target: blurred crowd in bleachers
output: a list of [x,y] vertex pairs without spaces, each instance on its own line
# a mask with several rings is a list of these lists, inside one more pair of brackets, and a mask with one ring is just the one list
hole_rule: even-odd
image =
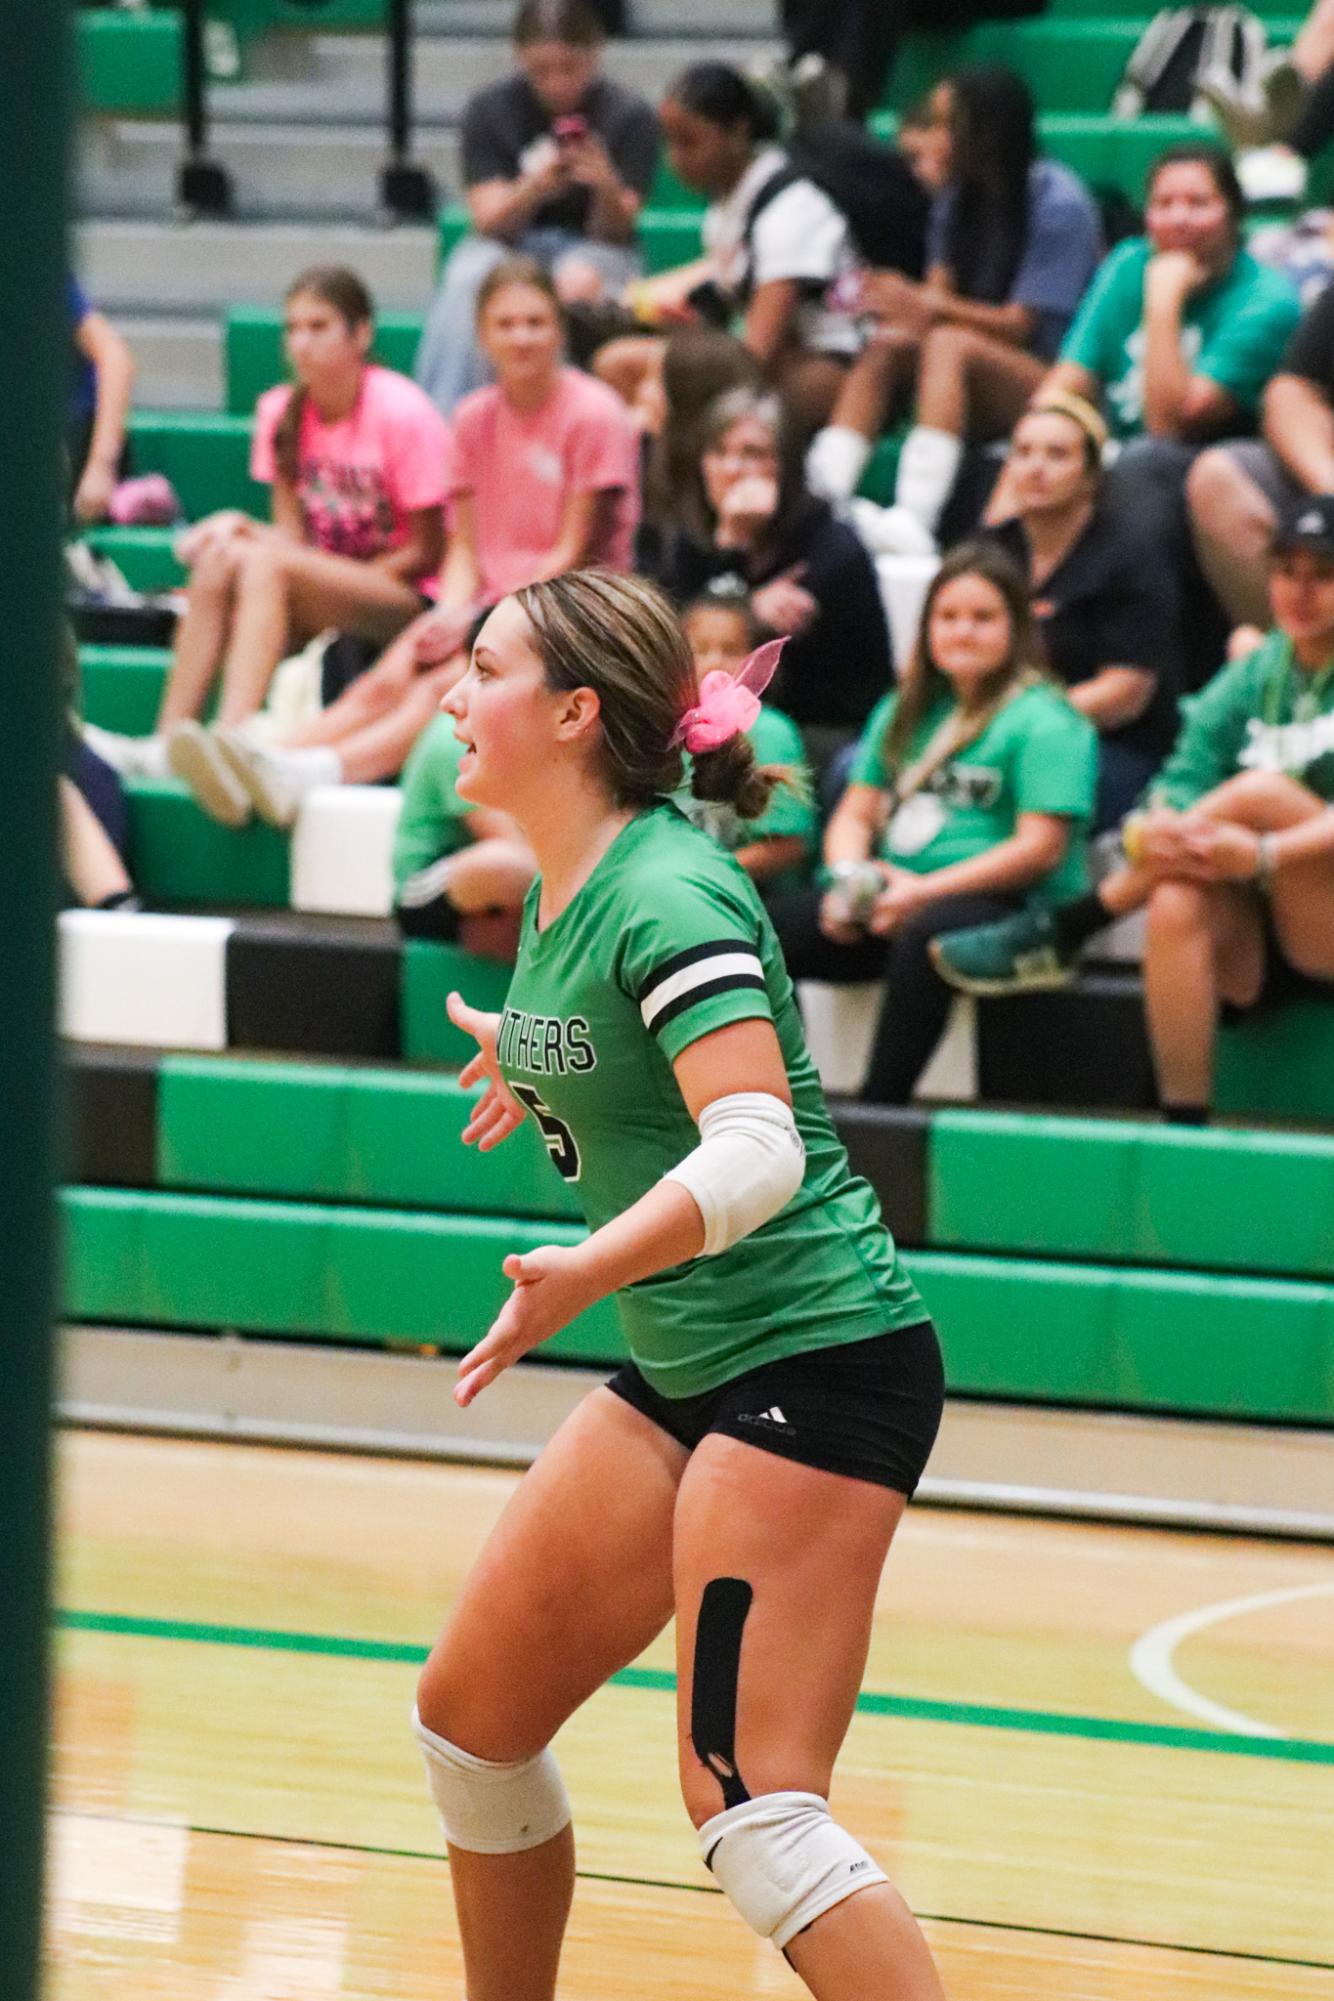
[[[905,1103],[938,1041],[955,990],[994,996],[1068,984],[1107,927],[1145,910],[1145,1000],[1162,1104],[1173,1118],[1205,1117],[1219,1014],[1334,986],[1334,290],[1326,222],[1254,232],[1230,145],[1189,141],[1162,152],[1134,218],[1042,152],[1029,87],[1003,65],[961,67],[902,120],[896,146],[878,144],[852,116],[875,99],[815,53],[758,81],[716,61],[692,64],[653,106],[602,74],[605,22],[581,0],[525,0],[514,23],[512,68],[471,101],[463,123],[462,170],[473,228],[445,261],[411,380],[374,360],[374,306],[355,271],[317,266],[295,276],[284,306],[289,379],[259,399],[251,471],[273,494],[267,522],[229,511],[188,525],[177,546],[189,573],[157,730],[134,740],[73,723],[64,796],[71,895],[110,909],[134,902],[119,781],[172,772],[217,821],[291,826],[315,786],[402,782],[395,890],[402,929],[504,957],[532,870],[518,827],[456,795],[458,744],[438,710],[489,607],[515,587],[588,563],[640,569],[680,604],[701,673],[737,670],[762,638],[789,640],[755,731],[759,755],[785,777],[763,822],[709,821],[767,900],[795,978],[883,986],[865,1096]],[[133,366],[123,340],[72,285],[71,517],[153,519],[171,497],[121,475]],[[635,226],[664,152],[679,182],[706,201],[698,262],[645,276]],[[1315,34],[1295,103],[1318,115],[1327,53]],[[1274,129],[1222,104],[1234,136],[1272,147]]]

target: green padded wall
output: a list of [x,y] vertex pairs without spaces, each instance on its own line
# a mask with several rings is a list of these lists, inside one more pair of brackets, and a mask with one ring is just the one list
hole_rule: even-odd
[[163,649],[156,648],[84,644],[79,651],[84,717],[104,729],[137,736],[153,731],[171,656]]
[[103,526],[91,530],[85,538],[92,548],[115,563],[132,589],[148,592],[171,590],[184,583],[186,573],[175,557],[174,545],[180,530],[175,528],[122,528]]
[[[76,1188],[65,1191],[61,1204],[65,1236],[65,1313],[76,1319],[164,1326],[228,1327],[258,1333],[309,1335],[364,1342],[430,1344],[461,1353],[480,1339],[511,1290],[500,1269],[505,1256],[547,1243],[572,1244],[584,1233],[567,1224],[496,1217],[458,1217],[120,1190]],[[614,1306],[605,1301],[544,1346],[545,1354],[568,1361],[616,1361],[624,1356]]]
[[[500,1264],[507,1251],[579,1240],[577,1226],[533,1219],[446,1215],[124,1190],[74,1188],[62,1198],[66,1240],[65,1311],[70,1318],[431,1344],[458,1351],[477,1338],[506,1296]],[[1328,1287],[1259,1280],[1224,1279],[923,1252],[906,1261],[942,1331],[950,1385],[955,1394],[1320,1424],[1334,1423],[1334,1292]],[[610,1361],[620,1352],[614,1309],[606,1302],[543,1350],[553,1358]]]
[[1334,1138],[1178,1128],[1126,1121],[945,1110],[932,1118],[928,1154],[929,1241],[934,1245],[1334,1278]]
[[190,521],[219,508],[236,507],[265,519],[269,509],[269,490],[249,476],[250,428],[249,418],[213,413],[172,411],[134,414],[130,421],[130,436],[136,472],[162,472],[170,480]]
[[949,1384],[954,1393],[1241,1418],[1334,1424],[1334,1289],[1319,1285],[1129,1270],[914,1251],[904,1259],[941,1331]]
[[[249,417],[260,394],[288,378],[283,349],[283,313],[275,307],[232,307],[227,316],[225,332],[225,370],[227,410],[235,416]],[[385,314],[377,318],[373,358],[389,367],[411,375],[423,323],[422,314]]]
[[182,33],[180,12],[174,8],[97,12],[81,6],[75,13],[78,100],[80,109],[104,114],[139,115],[172,113],[181,99]]
[[158,1182],[163,1186],[500,1215],[579,1218],[574,1192],[556,1173],[531,1120],[490,1154],[464,1147],[460,1137],[476,1094],[464,1091],[453,1076],[372,1068],[170,1056],[160,1064],[158,1092]]
[[475,1054],[475,1043],[452,1025],[446,1012],[446,1000],[451,989],[457,989],[470,1004],[493,1012],[503,1008],[510,978],[509,967],[474,957],[457,947],[409,940],[403,948],[401,998],[401,1049],[404,1061],[440,1063],[458,1068]]
[[131,830],[131,865],[139,892],[150,905],[189,905],[199,907],[287,907],[289,900],[288,836],[257,820],[242,829],[223,828],[203,813],[180,781],[136,778],[127,782]]
[[[1220,1030],[1214,1100],[1221,1111],[1334,1123],[1334,1002],[1303,998]],[[1328,1208],[1324,1219],[1328,1229],[1334,1233]]]

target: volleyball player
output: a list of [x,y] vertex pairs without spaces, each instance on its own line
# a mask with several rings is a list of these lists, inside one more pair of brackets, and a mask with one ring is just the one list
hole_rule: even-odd
[[449,1849],[469,2001],[551,2001],[576,1872],[569,1808],[549,1743],[569,1715],[676,1617],[680,1780],[706,1863],[743,1918],[781,1950],[818,2001],[943,2001],[924,1936],[895,1888],[826,1806],[834,1762],[856,1705],[883,1559],[935,1438],[943,1391],[937,1339],[863,1181],[854,1177],[824,1107],[774,933],[748,878],[667,801],[690,749],[693,791],[755,817],[768,792],[744,735],[754,697],[714,676],[699,691],[680,623],[652,585],[594,570],[535,585],[501,601],[480,633],[469,670],[444,703],[464,744],[460,796],[513,814],[539,861],[505,1013],[487,1016],[451,996],[450,1016],[480,1044],[463,1080],[487,1082],[463,1137],[489,1150],[531,1115],[586,1212],[588,1239],[505,1259],[513,1291],[487,1335],[458,1365],[461,1406],[594,1302],[615,1292],[632,1360],[577,1407],[518,1486],[465,1586],[420,1680],[416,1724]]

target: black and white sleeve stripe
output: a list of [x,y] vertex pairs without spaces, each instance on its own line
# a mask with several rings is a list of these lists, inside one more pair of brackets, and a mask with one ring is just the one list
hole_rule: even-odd
[[756,948],[734,937],[695,946],[666,958],[640,986],[637,997],[645,1027],[655,1034],[685,1010],[720,993],[748,989],[766,991],[762,963]]

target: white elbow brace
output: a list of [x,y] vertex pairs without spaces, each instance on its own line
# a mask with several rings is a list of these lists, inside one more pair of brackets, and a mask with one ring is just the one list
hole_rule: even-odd
[[805,1169],[805,1150],[790,1106],[768,1092],[731,1093],[706,1105],[698,1121],[702,1143],[664,1176],[683,1185],[699,1207],[705,1229],[703,1255],[717,1256],[776,1215],[801,1187]]

